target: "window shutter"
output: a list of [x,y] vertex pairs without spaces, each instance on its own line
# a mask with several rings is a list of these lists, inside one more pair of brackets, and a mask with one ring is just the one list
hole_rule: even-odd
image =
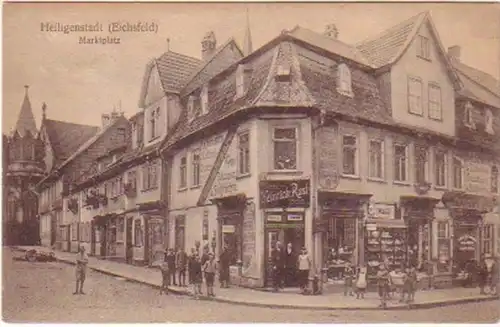
[[431,235],[432,243],[431,241],[432,250],[431,248],[432,258],[434,260],[436,260],[438,256],[438,231],[439,233],[438,226],[438,222],[437,220],[433,220],[431,226],[432,226],[431,231]]

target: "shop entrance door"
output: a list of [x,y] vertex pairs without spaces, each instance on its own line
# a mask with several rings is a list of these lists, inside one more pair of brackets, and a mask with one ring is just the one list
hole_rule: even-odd
[[131,217],[127,217],[126,220],[126,259],[127,263],[131,264],[132,263],[133,253],[132,232],[132,228],[133,218]]

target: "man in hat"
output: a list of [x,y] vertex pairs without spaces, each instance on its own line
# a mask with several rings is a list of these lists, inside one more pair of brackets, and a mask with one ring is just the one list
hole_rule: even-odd
[[498,270],[497,265],[494,258],[488,253],[484,255],[484,259],[481,265],[481,269],[480,270],[482,275],[483,281],[480,286],[480,290],[481,294],[485,294],[484,288],[487,286],[489,287],[491,293],[496,294],[497,292],[497,287]]
[[85,248],[83,245],[79,247],[79,251],[76,258],[76,288],[74,293],[72,294],[85,294],[83,291],[83,287],[86,276],[86,270],[88,262],[88,256],[86,253]]

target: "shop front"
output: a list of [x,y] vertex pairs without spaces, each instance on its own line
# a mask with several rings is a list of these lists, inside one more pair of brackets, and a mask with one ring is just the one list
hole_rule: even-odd
[[368,202],[372,194],[360,194],[336,192],[331,192],[319,191],[318,196],[322,229],[322,245],[323,268],[326,272],[325,281],[334,283],[342,280],[344,270],[347,263],[351,263],[357,265],[365,261],[364,254],[364,218],[366,217]]
[[[147,265],[151,265],[155,262],[163,259],[166,244],[168,244],[166,235],[168,235],[167,229],[168,223],[165,218],[165,204],[161,201],[151,201],[149,202],[144,202],[136,205],[139,218],[136,218],[134,224],[134,261],[139,264]],[[141,258],[140,261],[136,259]]]
[[[272,278],[272,252],[279,241],[284,257],[284,263],[287,268],[294,271],[297,256],[305,245],[305,210],[310,207],[310,179],[303,179],[301,180],[293,180],[279,181],[273,180],[261,181],[259,185],[260,201],[260,207],[263,211],[264,225],[264,251],[265,265],[264,269],[265,273],[264,285],[270,285]],[[293,286],[297,283],[294,278],[287,278],[286,282],[287,286]],[[292,272],[286,276],[295,276]],[[312,249],[308,249],[310,254],[312,254]]]

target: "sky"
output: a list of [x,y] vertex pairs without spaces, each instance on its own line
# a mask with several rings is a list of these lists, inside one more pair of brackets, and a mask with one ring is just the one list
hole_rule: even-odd
[[[214,3],[210,4],[164,3],[8,3],[3,5],[3,131],[8,133],[15,125],[24,95],[24,85],[28,85],[31,102],[38,128],[40,124],[42,103],[47,102],[47,118],[92,125],[100,125],[101,115],[119,107],[129,117],[139,111],[138,100],[146,65],[153,57],[158,57],[168,49],[199,58],[201,54],[201,40],[206,32],[214,31],[219,45],[232,36],[241,45],[246,25],[246,10],[248,10],[254,50],[276,37],[281,31],[299,25],[321,33],[327,24],[334,23],[339,31],[339,40],[349,44],[354,44],[423,11],[430,12],[444,47],[458,45],[462,47],[462,62],[499,77],[500,71],[500,5],[465,3],[410,4],[326,3],[309,4],[305,3]],[[80,36],[106,36],[110,33],[54,33],[41,31],[41,24],[47,22],[66,24],[99,23],[106,29],[108,24],[116,21],[131,22],[155,22],[158,26],[157,33],[132,33],[112,34],[120,37],[122,44],[95,45],[77,44]]]

